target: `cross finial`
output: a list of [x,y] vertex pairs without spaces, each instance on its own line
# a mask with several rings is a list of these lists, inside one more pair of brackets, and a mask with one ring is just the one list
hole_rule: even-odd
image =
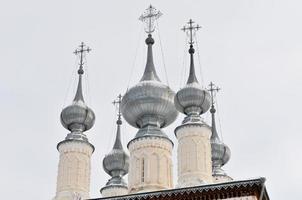
[[211,96],[212,108],[214,105],[214,92],[217,92],[215,93],[219,92],[220,88],[217,86],[212,82],[210,82],[208,91],[210,91]]
[[78,74],[80,75],[84,73],[83,68],[84,63],[83,59],[87,52],[88,53],[92,50],[89,47],[84,44],[84,42],[81,42],[81,44],[79,46],[74,52],[75,55],[80,55],[80,59],[79,66]]
[[115,106],[116,104],[118,108],[118,120],[121,120],[121,108],[120,107],[122,99],[122,95],[120,93],[117,98],[117,99],[112,102]]
[[162,13],[156,9],[151,5],[150,5],[139,18],[142,22],[145,22],[147,26],[146,27],[145,29],[146,33],[151,34],[155,29],[154,24],[155,20],[157,20],[161,15],[162,17]]
[[194,33],[202,27],[198,25],[198,24],[194,26],[193,24],[195,23],[191,18],[187,24],[189,25],[183,27],[181,30],[182,30],[188,34],[190,40],[189,43],[191,45],[193,45],[194,41],[193,43],[193,34],[196,34]]

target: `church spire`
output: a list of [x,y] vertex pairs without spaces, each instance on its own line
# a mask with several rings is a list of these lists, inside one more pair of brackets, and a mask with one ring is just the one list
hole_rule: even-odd
[[67,135],[66,139],[70,139],[83,140],[87,141],[86,135],[82,133],[88,130],[94,125],[95,117],[94,112],[85,104],[83,95],[82,90],[82,77],[84,73],[83,67],[84,63],[84,55],[92,50],[82,42],[79,46],[79,48],[75,50],[74,54],[79,55],[79,68],[77,72],[79,77],[78,80],[78,84],[76,93],[72,104],[64,109],[61,113],[61,122],[63,126],[67,129],[71,131],[71,133]]
[[212,132],[211,139],[213,142],[215,141],[219,143],[221,142],[217,132],[216,126],[215,115],[216,111],[214,103],[214,93],[219,91],[220,89],[221,88],[217,87],[211,82],[209,85],[209,89],[211,96],[211,107],[210,111],[212,119],[212,124],[211,128]]
[[150,5],[140,17],[139,20],[140,20],[145,23],[146,23],[145,31],[148,35],[147,39],[145,41],[148,47],[147,52],[147,60],[145,69],[142,79],[141,77],[141,81],[146,81],[153,80],[160,81],[160,80],[156,72],[154,64],[153,59],[152,45],[154,44],[154,39],[152,38],[152,34],[155,30],[155,20],[157,20],[162,14],[161,12],[157,10],[151,5]]
[[215,106],[214,97],[216,92],[217,93],[220,89],[220,88],[216,86],[211,82],[208,89],[211,95],[211,108],[210,110],[212,118],[212,128],[211,126],[212,133],[210,141],[211,141],[212,157],[212,171],[214,179],[214,181],[218,181],[222,180],[223,181],[228,180],[232,180],[224,171],[221,167],[227,163],[229,161],[230,157],[230,151],[229,147],[222,142],[218,135],[216,127],[215,116],[216,111]]
[[122,145],[121,138],[121,126],[122,122],[121,117],[121,111],[120,106],[122,98],[122,95],[120,94],[117,99],[118,100],[113,101],[113,104],[118,106],[118,115],[117,113],[118,118],[116,122],[117,126],[117,129],[115,142],[113,146],[113,149],[104,157],[103,162],[103,167],[106,173],[110,175],[111,177],[106,184],[106,186],[101,189],[101,194],[102,192],[103,197],[113,196],[117,196],[127,194],[128,190],[127,184],[123,178],[127,173],[128,175],[129,163],[129,157],[124,150]]
[[195,51],[193,46],[194,42],[193,35],[194,37],[195,32],[202,27],[198,25],[194,25],[193,19],[190,19],[186,26],[184,26],[181,30],[185,31],[189,37],[189,41],[190,49],[189,47],[190,61],[190,70],[188,79],[186,85],[180,90],[176,94],[174,103],[178,111],[183,113],[188,116],[184,119],[183,123],[202,123],[202,119],[201,119],[200,115],[208,111],[210,107],[210,96],[208,92],[203,88],[201,86],[198,82],[195,72],[194,61],[194,53]]
[[188,26],[184,26],[181,30],[182,30],[188,34],[189,38],[189,42],[190,46],[189,50],[190,58],[190,69],[189,76],[187,81],[187,85],[188,84],[195,82],[198,83],[198,81],[196,77],[194,63],[194,54],[195,50],[193,46],[194,43],[193,36],[197,30],[198,30],[202,27],[197,24],[198,25],[192,25],[195,23],[191,18],[188,23],[187,22]]
[[116,122],[117,126],[117,132],[115,142],[113,148],[114,149],[123,149],[123,147],[121,141],[121,124],[122,126],[121,113],[120,105],[122,97],[122,96],[121,93],[118,97],[118,100],[113,101],[114,106],[115,105],[118,105],[118,118]]
[[79,46],[79,48],[74,51],[75,56],[76,55],[79,55],[80,58],[79,63],[79,68],[77,72],[79,76],[77,91],[75,96],[74,101],[83,101],[84,103],[84,100],[82,92],[82,76],[84,73],[83,67],[84,63],[84,56],[92,50],[88,47],[82,42]]

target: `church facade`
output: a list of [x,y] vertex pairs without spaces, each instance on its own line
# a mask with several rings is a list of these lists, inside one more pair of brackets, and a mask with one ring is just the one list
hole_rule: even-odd
[[[155,31],[155,22],[162,14],[150,5],[139,19],[145,23],[147,56],[145,70],[139,82],[128,90],[124,95],[120,95],[114,103],[118,106],[118,118],[116,122],[117,129],[114,145],[111,151],[104,156],[103,163],[104,171],[111,177],[100,190],[102,197],[97,199],[131,200],[148,199],[181,199],[208,200],[216,199],[269,200],[265,185],[265,178],[242,180],[233,180],[222,168],[229,160],[231,155],[229,147],[220,139],[216,128],[215,115],[216,111],[215,104],[215,95],[219,88],[212,83],[207,88],[199,83],[195,72],[194,59],[194,34],[201,27],[190,20],[182,29],[189,37],[189,56],[190,61],[189,76],[185,85],[177,92],[172,91],[170,87],[162,82],[157,74],[153,59],[153,47],[155,41],[151,34]],[[86,105],[82,91],[82,77],[84,73],[84,65],[83,58],[90,50],[83,42],[75,52],[80,58],[78,74],[78,87],[72,104],[63,109],[61,113],[61,123],[70,132],[63,141],[59,142],[57,146],[60,156],[58,170],[56,194],[53,200],[76,200],[89,199],[91,157],[94,151],[94,146],[89,142],[86,132],[93,127],[95,120],[94,112]],[[186,116],[174,131],[178,143],[177,156],[177,182],[173,182],[173,173],[172,152],[174,145],[172,141],[162,129],[173,123],[178,118],[178,113],[182,113]],[[138,129],[135,137],[128,144],[129,156],[121,143],[121,134],[122,116],[129,125]],[[212,124],[208,124],[204,121],[202,115],[211,112]],[[128,174],[128,182],[123,178]]]

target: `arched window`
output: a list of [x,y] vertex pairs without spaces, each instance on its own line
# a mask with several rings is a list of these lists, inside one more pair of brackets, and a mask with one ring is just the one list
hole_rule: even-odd
[[145,160],[146,159],[142,158],[141,165],[141,182],[144,183],[145,181]]

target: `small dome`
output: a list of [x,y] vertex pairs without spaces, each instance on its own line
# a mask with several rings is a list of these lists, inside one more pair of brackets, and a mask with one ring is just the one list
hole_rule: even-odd
[[91,129],[94,124],[95,120],[95,115],[93,111],[86,105],[83,97],[82,88],[82,77],[84,73],[83,66],[83,56],[91,50],[91,49],[82,42],[78,49],[74,52],[76,55],[80,54],[80,59],[78,72],[78,83],[76,93],[72,104],[63,109],[60,116],[60,120],[62,125],[67,129],[71,131],[71,133],[67,135],[66,139],[82,139],[88,141],[85,134],[82,133],[90,129]]
[[95,115],[93,111],[82,101],[81,100],[77,101],[75,100],[72,105],[68,106],[62,110],[61,115],[61,122],[63,126],[67,129],[71,131],[77,130],[84,131],[82,132],[89,130],[94,125],[95,119]]
[[[120,104],[119,107],[118,119],[116,123],[117,125],[117,129],[115,142],[112,150],[104,157],[103,162],[103,168],[107,174],[108,174],[112,177],[107,184],[108,185],[114,184],[115,185],[125,185],[124,181],[122,177],[128,173],[129,167],[129,157],[125,151],[124,151],[121,140],[121,127],[122,121],[121,119]],[[121,104],[121,95],[119,95],[119,100],[117,103]]]
[[[229,147],[221,141],[219,137],[216,129],[215,114],[216,110],[214,107],[213,101],[212,100],[212,105],[210,110],[212,117],[212,134],[210,139],[211,145],[211,153],[212,159],[211,157],[212,163],[213,175],[216,176],[227,176],[223,169],[221,167],[225,165],[230,159],[231,153]],[[211,84],[211,86],[212,88],[213,84]],[[213,88],[210,90],[213,91]]]
[[229,147],[223,143],[219,141],[220,142],[215,141],[211,141],[212,157],[212,161],[214,166],[222,166],[226,164],[229,160],[231,155]]
[[[189,39],[191,39],[189,51],[188,51],[190,55],[190,67],[189,76],[186,84],[183,88],[178,91],[175,97],[174,102],[176,109],[187,116],[183,122],[184,123],[189,122],[187,121],[194,122],[200,122],[200,115],[206,112],[207,112],[210,107],[211,103],[211,97],[207,90],[203,89],[199,83],[196,77],[194,63],[194,53],[195,51],[193,47],[193,43],[192,38]],[[188,30],[192,30],[191,26]],[[190,24],[192,26],[192,19]],[[192,119],[195,118],[194,120]]]
[[199,115],[204,113],[207,112],[210,107],[211,103],[211,98],[209,93],[205,90],[196,82],[192,82],[185,85],[185,87],[179,90],[175,96],[174,102],[175,104],[176,109],[180,112],[185,114],[188,115],[192,113]]
[[112,149],[110,153],[106,155],[104,159],[103,160],[103,167],[106,173],[113,177],[119,176],[121,177],[127,174],[128,173],[129,165],[129,156],[125,153],[123,149]]
[[61,115],[61,122],[64,127],[72,132],[83,132],[89,130],[94,125],[95,119],[95,115],[93,111],[85,104],[82,92],[82,77],[83,71],[80,67],[80,70],[78,70],[79,77],[77,89],[76,94],[74,98],[73,103],[62,110]]

